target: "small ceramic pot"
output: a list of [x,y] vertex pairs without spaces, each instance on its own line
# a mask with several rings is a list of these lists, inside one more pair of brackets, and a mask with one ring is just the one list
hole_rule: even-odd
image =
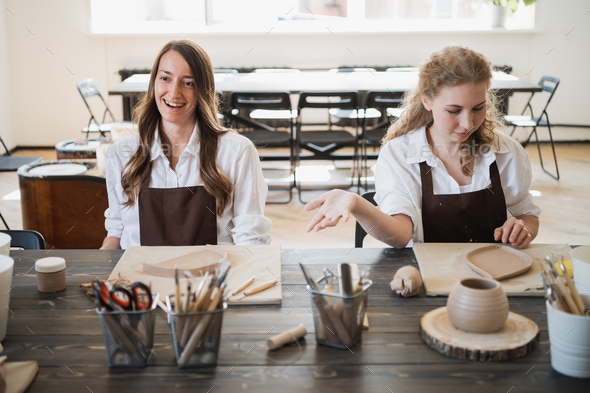
[[499,282],[488,278],[465,278],[456,283],[449,296],[447,302],[447,311],[452,324],[457,329],[472,333],[492,333],[501,329],[504,325],[507,319],[509,311],[509,306],[507,297]]

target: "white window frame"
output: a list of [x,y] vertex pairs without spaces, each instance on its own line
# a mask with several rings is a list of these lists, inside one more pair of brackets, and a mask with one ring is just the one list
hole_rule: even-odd
[[[213,17],[213,0],[193,0],[202,4],[204,17],[200,20],[147,21],[143,20],[127,21],[110,25],[108,18],[98,22],[94,16],[95,7],[100,7],[104,0],[89,0],[91,12],[91,22],[90,33],[98,35],[152,35],[189,34],[195,35],[204,34],[224,35],[243,34],[279,34],[290,35],[313,34],[342,34],[427,32],[492,32],[496,33],[511,32],[531,32],[536,30],[534,26],[535,5],[531,6],[533,15],[528,17],[528,26],[521,28],[515,28],[501,29],[488,27],[479,19],[385,19],[369,20],[365,19],[365,0],[348,0],[347,9],[350,17],[344,18],[325,17],[314,20],[276,20],[265,23],[249,23],[246,17],[243,23],[223,23],[215,24]],[[457,15],[457,0],[453,0],[453,15]],[[296,8],[299,0],[284,0],[287,2],[292,1]],[[522,3],[517,12],[522,12]],[[395,8],[400,4],[395,3]]]

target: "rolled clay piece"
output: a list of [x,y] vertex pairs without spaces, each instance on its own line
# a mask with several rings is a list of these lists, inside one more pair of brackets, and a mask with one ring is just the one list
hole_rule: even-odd
[[307,330],[303,325],[299,325],[299,326],[269,338],[267,341],[268,349],[272,350],[276,349],[284,345],[298,340],[303,337],[307,334]]
[[420,272],[416,268],[412,266],[405,266],[397,270],[390,284],[391,290],[404,297],[408,297],[417,295],[419,293],[422,283]]

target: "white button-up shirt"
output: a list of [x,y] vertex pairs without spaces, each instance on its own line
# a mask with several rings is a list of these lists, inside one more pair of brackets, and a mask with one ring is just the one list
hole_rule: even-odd
[[[257,152],[253,144],[247,138],[231,132],[220,137],[216,162],[221,172],[235,185],[229,205],[225,209],[222,216],[217,215],[217,244],[270,244],[271,238],[269,233],[272,227],[271,221],[264,216],[264,208],[268,189],[264,179]],[[139,208],[139,195],[132,207],[122,207],[127,198],[122,189],[121,178],[122,170],[139,145],[139,134],[115,142],[106,153],[106,172],[109,207],[105,212],[105,225],[109,236],[120,238],[121,248],[140,245]],[[164,155],[156,133],[156,138],[150,149],[152,164],[151,180],[149,186],[153,188],[177,188],[203,185],[199,171],[200,164],[197,126],[196,125],[187,146],[180,156],[175,170],[171,169],[168,158]]]
[[491,186],[489,167],[496,160],[507,206],[507,216],[519,217],[525,215],[540,216],[541,209],[533,203],[533,198],[529,191],[532,179],[530,163],[526,152],[519,142],[501,132],[496,132],[499,138],[499,151],[490,150],[482,157],[475,160],[471,185],[460,186],[448,172],[440,159],[434,155],[427,141],[425,126],[413,132],[390,140],[381,150],[375,169],[376,201],[381,211],[389,215],[404,214],[410,217],[413,223],[412,241],[417,242],[424,242],[422,219],[422,187],[419,163],[425,161],[432,168],[433,190],[435,194],[457,194],[478,191]]

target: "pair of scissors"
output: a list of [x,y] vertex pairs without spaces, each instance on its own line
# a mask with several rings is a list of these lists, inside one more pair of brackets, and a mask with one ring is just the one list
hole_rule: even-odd
[[113,304],[127,311],[139,311],[151,309],[153,302],[153,300],[150,288],[142,282],[134,282],[129,289],[121,286],[113,287],[109,292],[110,303]]
[[104,308],[108,311],[113,311],[113,308],[111,304],[110,293],[109,295],[110,290],[105,281],[100,280],[96,279],[97,280],[93,280],[93,284],[95,297],[96,302],[98,307]]

